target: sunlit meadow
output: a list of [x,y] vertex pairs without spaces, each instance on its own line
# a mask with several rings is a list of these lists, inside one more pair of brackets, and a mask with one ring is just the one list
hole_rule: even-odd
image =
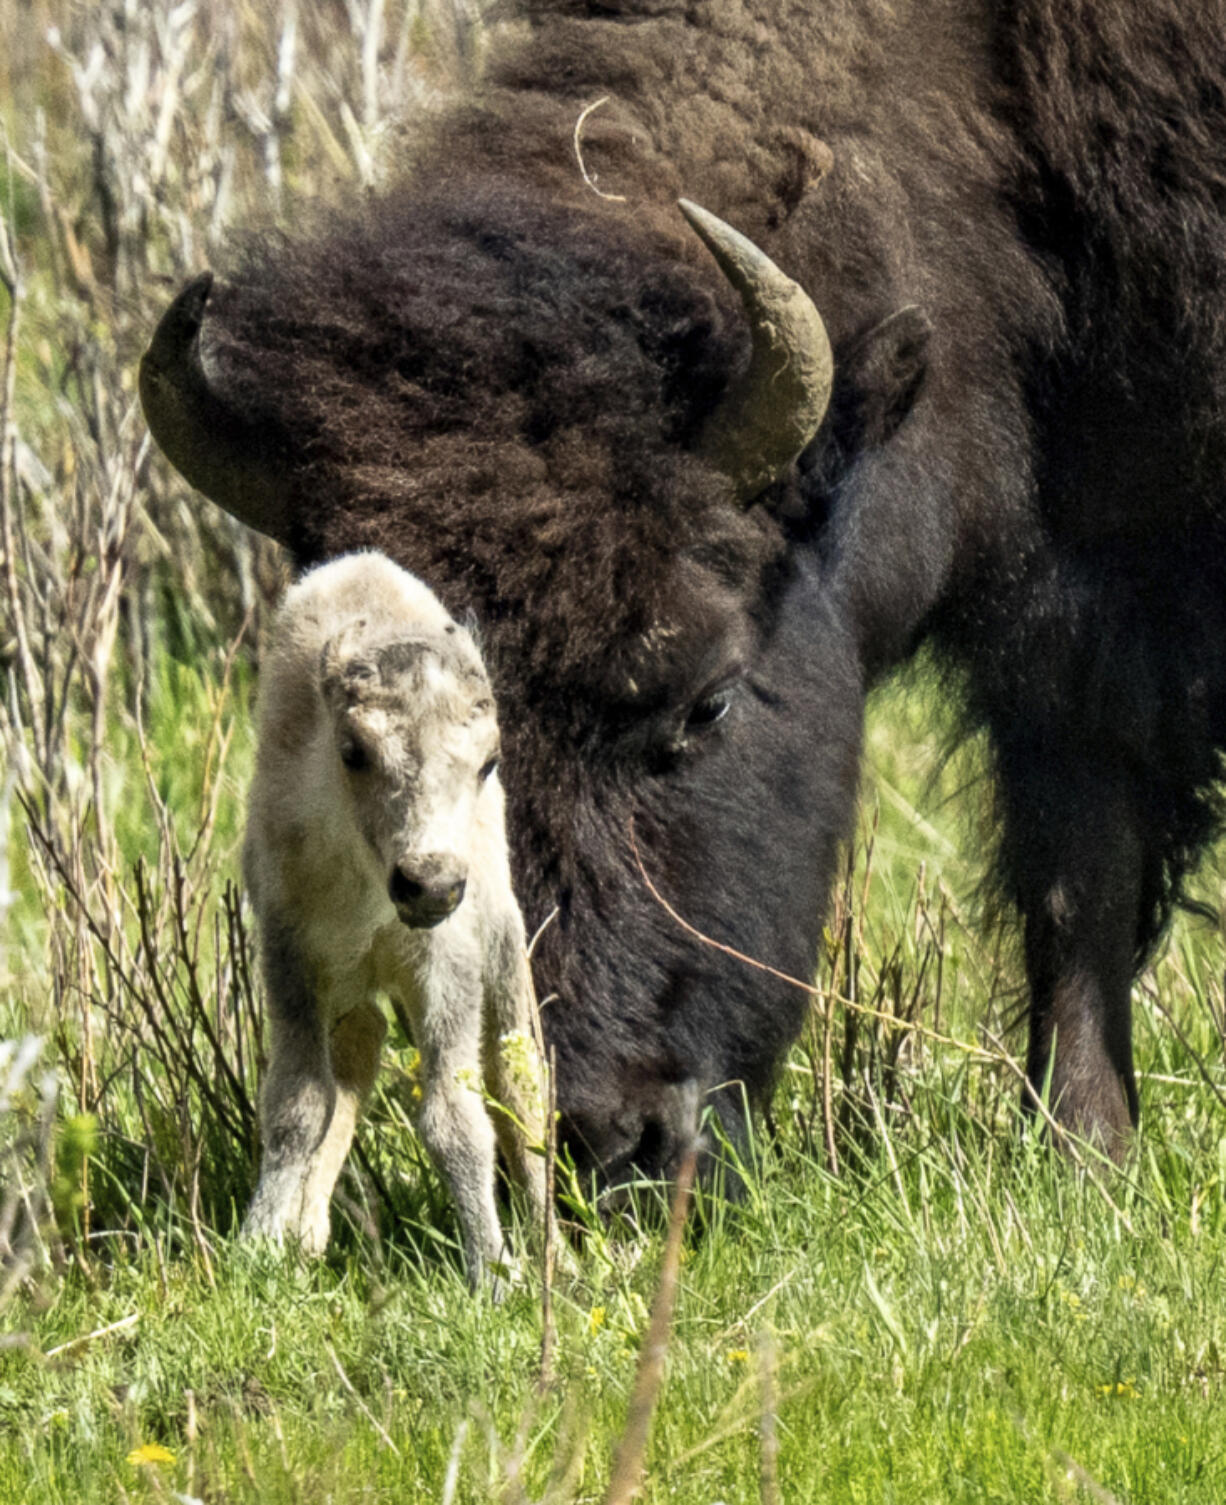
[[[262,636],[287,572],[280,556],[189,491],[151,448],[135,396],[134,367],[162,306],[234,226],[288,219],[301,196],[365,191],[393,170],[400,146],[480,61],[475,16],[442,0],[294,2],[0,0],[0,1040],[0,1383],[0,1501],[623,1501],[639,1476],[635,1437],[647,1433],[641,1499],[697,1505],[755,1501],[1218,1501],[1226,1497],[1226,952],[1219,922],[1184,916],[1135,994],[1144,1131],[1125,1169],[1110,1171],[1086,1148],[1058,1157],[1017,1125],[1020,974],[1010,929],[993,923],[983,884],[992,813],[981,748],[952,749],[953,697],[923,665],[873,703],[858,836],[831,915],[807,1025],[740,1169],[746,1193],[733,1205],[702,1192],[668,1253],[666,1189],[641,1187],[634,1213],[606,1223],[559,1168],[577,1259],[550,1284],[533,1268],[500,1308],[466,1294],[452,1210],[412,1130],[414,1050],[393,1026],[386,1070],[335,1203],[333,1252],[313,1267],[240,1248],[233,1236],[257,1164],[255,1110],[262,1056],[259,988],[237,861]],[[1223,903],[1221,868],[1209,862],[1199,889],[1209,911]],[[646,1365],[672,1318],[663,1370]]]

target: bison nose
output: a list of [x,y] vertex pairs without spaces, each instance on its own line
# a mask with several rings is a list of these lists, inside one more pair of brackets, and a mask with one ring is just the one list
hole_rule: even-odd
[[402,922],[413,928],[432,928],[453,913],[463,899],[466,887],[466,877],[454,860],[430,857],[402,860],[393,868],[388,887],[389,896]]

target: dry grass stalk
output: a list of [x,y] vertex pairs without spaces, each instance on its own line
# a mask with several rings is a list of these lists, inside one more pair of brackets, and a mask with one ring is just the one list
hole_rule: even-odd
[[780,1505],[781,1499],[778,1472],[778,1402],[776,1382],[778,1359],[774,1337],[766,1330],[759,1337],[758,1348],[761,1417],[760,1428],[760,1496],[762,1505]]
[[[1142,980],[1141,986],[1147,997],[1163,1016],[1174,1033],[1180,1044],[1194,1063],[1203,1082],[1222,1108],[1226,1108],[1226,1095],[1204,1057],[1194,1046],[1174,1015],[1163,1001],[1157,988],[1146,980]],[[1226,1018],[1220,1018],[1209,998],[1208,1009],[1223,1046],[1223,1055],[1226,1056]]]
[[649,1324],[640,1357],[624,1429],[616,1449],[605,1505],[628,1505],[638,1492],[643,1471],[650,1424],[663,1380],[672,1316],[677,1294],[683,1238],[696,1171],[697,1153],[693,1146],[684,1157],[676,1179],[660,1276],[652,1305]]
[[[558,1149],[556,1091],[556,1051],[551,1049],[549,1053],[546,1080],[546,1183],[542,1259],[542,1329],[540,1364],[538,1387],[542,1392],[550,1388],[554,1381],[554,1357],[557,1339],[553,1305],[553,1290],[556,1262],[556,1169]],[[533,998],[533,1015],[536,1029],[539,1033],[539,1016]]]
[[390,1450],[395,1456],[400,1457],[400,1449],[360,1396],[346,1373],[331,1343],[325,1343],[325,1347],[334,1368],[344,1388],[354,1400],[358,1407],[374,1428],[384,1446]]

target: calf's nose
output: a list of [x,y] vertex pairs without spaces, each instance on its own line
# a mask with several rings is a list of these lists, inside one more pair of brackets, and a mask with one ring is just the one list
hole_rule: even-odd
[[401,859],[392,870],[388,886],[389,896],[402,922],[414,928],[432,928],[453,913],[463,899],[466,887],[466,873],[454,859],[430,854],[422,857]]

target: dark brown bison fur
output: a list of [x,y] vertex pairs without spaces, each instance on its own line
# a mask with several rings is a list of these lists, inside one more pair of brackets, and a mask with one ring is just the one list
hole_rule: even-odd
[[[1135,1113],[1128,990],[1217,819],[1213,787],[1226,734],[1226,562],[1220,494],[1226,450],[1226,6],[1159,0],[835,0],[789,7],[772,0],[518,5],[495,27],[485,85],[416,144],[393,191],[309,228],[248,243],[209,302],[202,341],[216,391],[259,432],[290,494],[286,539],[303,562],[364,544],[383,548],[480,621],[506,724],[509,822],[529,929],[558,909],[537,961],[570,1142],[605,1170],[672,1163],[687,1082],[698,1081],[735,1132],[742,1086],[759,1101],[803,1015],[804,997],[689,941],[646,894],[629,852],[631,817],[651,874],[693,923],[793,974],[812,967],[837,845],[850,820],[864,690],[926,638],[965,684],[969,723],[990,728],[999,770],[1003,882],[1022,910],[1032,989],[1030,1077],[1050,1080],[1060,1116],[1115,1143]],[[748,357],[748,330],[732,292],[673,206],[685,193],[754,238],[821,307],[835,348],[835,388],[824,426],[787,476],[742,510],[701,449],[704,425]],[[572,144],[580,109],[607,95],[582,132],[583,181]],[[714,720],[723,682],[739,685],[728,716]]]

